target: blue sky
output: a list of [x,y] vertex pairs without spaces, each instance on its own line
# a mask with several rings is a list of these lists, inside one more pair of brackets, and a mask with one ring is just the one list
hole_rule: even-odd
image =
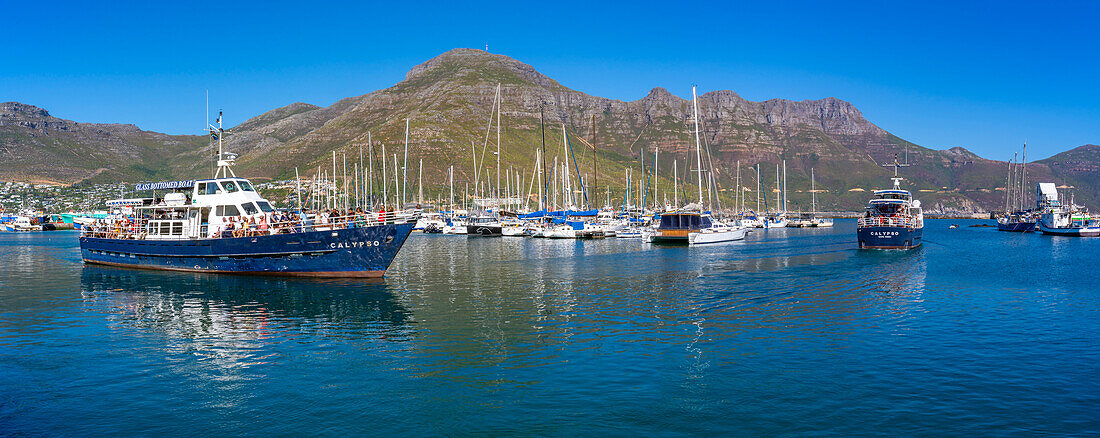
[[341,98],[367,93],[399,82],[409,68],[453,47],[474,47],[509,56],[529,64],[568,87],[593,95],[635,101],[657,85],[686,98],[694,82],[702,92],[728,88],[751,100],[840,98],[854,103],[870,121],[903,138],[934,149],[964,146],[988,158],[1005,160],[1027,139],[1030,158],[1041,158],[1087,143],[1100,143],[1100,3],[926,2],[620,2],[480,2],[476,3],[256,2],[217,7],[217,3],[125,2],[103,4],[23,1],[4,5],[4,41],[0,46],[0,101],[18,101],[43,107],[58,117],[87,122],[134,123],[144,129],[173,133],[202,133],[206,90],[210,91],[212,109],[224,108],[229,126],[270,109],[300,101],[326,106]]

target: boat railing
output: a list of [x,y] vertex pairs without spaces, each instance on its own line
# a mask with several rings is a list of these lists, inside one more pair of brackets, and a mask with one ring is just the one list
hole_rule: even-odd
[[884,226],[893,227],[904,227],[915,228],[919,227],[920,223],[919,219],[914,216],[871,216],[858,219],[858,227],[880,227]]
[[[82,237],[113,239],[166,241],[167,240],[187,240],[248,237],[316,231],[326,231],[382,225],[401,224],[415,221],[416,214],[402,211],[390,211],[388,212],[365,212],[334,216],[322,214],[311,214],[305,218],[293,218],[289,220],[262,220],[246,217],[247,220],[234,220],[227,222],[210,224],[206,223],[198,224],[187,223],[188,219],[172,218],[130,218],[111,221],[98,221],[83,227],[81,231]],[[166,223],[168,233],[160,234],[161,226]],[[152,223],[158,227],[155,233],[149,225]]]

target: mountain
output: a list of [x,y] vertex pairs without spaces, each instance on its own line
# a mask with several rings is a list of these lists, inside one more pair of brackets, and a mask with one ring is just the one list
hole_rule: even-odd
[[187,151],[193,151],[207,144],[203,136],[175,136],[141,130],[132,124],[105,124],[79,123],[54,117],[41,108],[15,102],[0,103],[0,180],[63,183],[67,184],[92,179],[108,181],[117,180],[137,180],[155,178],[172,165],[171,158]]
[[[516,169],[529,181],[537,147],[541,146],[540,109],[545,116],[547,163],[569,159],[562,146],[562,126],[568,134],[576,162],[571,173],[591,174],[593,150],[588,144],[596,144],[596,191],[603,200],[610,185],[614,197],[621,197],[627,167],[638,173],[642,154],[650,170],[655,149],[660,157],[658,191],[671,193],[674,159],[687,197],[693,198],[695,153],[691,102],[656,87],[643,98],[629,102],[592,96],[567,88],[528,65],[504,56],[471,49],[454,49],[412,68],[402,81],[390,87],[339,101],[325,108],[299,102],[258,115],[229,130],[225,148],[240,154],[237,173],[259,179],[292,177],[296,166],[303,176],[332,167],[332,152],[349,157],[349,166],[358,161],[359,149],[374,151],[375,171],[381,170],[381,146],[385,144],[387,169],[392,176],[394,152],[403,159],[406,117],[410,121],[408,182],[415,185],[418,161],[423,158],[425,193],[441,193],[447,180],[447,167],[454,165],[457,193],[474,177],[471,148],[486,158],[481,181],[495,182],[495,129],[487,135],[486,128],[498,83],[502,94],[501,166]],[[932,150],[907,142],[866,120],[855,106],[840,99],[747,101],[732,91],[713,91],[700,95],[699,108],[703,135],[713,160],[721,200],[729,206],[735,191],[736,163],[740,162],[744,187],[756,189],[755,173],[749,167],[760,162],[765,197],[774,206],[776,165],[786,160],[791,210],[809,208],[809,172],[813,167],[819,190],[819,209],[862,209],[870,190],[888,185],[892,170],[881,166],[893,162],[895,155],[912,166],[901,170],[907,184],[930,211],[981,211],[1003,208],[1007,162],[984,159],[965,149]],[[215,146],[201,137],[171,136],[135,130],[127,136],[99,125],[79,124],[118,137],[120,151],[103,159],[105,169],[114,157],[141,156],[143,165],[171,177],[208,174]],[[1086,146],[1028,165],[1029,180],[1069,182],[1080,192],[1098,193],[1095,166],[1100,162],[1094,147]],[[49,167],[24,170],[27,175],[54,175]],[[150,139],[127,149],[120,145],[137,137]],[[82,146],[95,151],[101,146],[88,138]],[[750,191],[749,207],[755,207],[755,195]]]

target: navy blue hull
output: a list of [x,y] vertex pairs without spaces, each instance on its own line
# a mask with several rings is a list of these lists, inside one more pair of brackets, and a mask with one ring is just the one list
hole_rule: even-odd
[[1021,232],[1031,232],[1036,230],[1036,222],[1018,222],[1002,223],[998,222],[998,231]]
[[411,232],[414,224],[407,223],[325,231],[316,231],[253,237],[176,240],[139,240],[80,237],[81,258],[88,263],[149,269],[263,275],[324,277],[381,277]]
[[878,226],[876,227],[862,227],[857,229],[857,235],[860,248],[871,249],[907,249],[914,248],[920,245],[922,240],[923,228],[915,228],[884,226]]

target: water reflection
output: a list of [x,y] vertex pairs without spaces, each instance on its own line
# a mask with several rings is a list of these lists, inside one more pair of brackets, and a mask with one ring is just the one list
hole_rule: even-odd
[[258,277],[146,271],[86,265],[81,272],[81,293],[86,310],[107,314],[110,327],[146,335],[153,334],[166,338],[169,352],[202,356],[226,367],[265,364],[272,354],[269,346],[299,337],[321,337],[327,339],[366,339],[391,341],[408,339],[411,328],[411,316],[381,282],[330,280],[320,281]]

